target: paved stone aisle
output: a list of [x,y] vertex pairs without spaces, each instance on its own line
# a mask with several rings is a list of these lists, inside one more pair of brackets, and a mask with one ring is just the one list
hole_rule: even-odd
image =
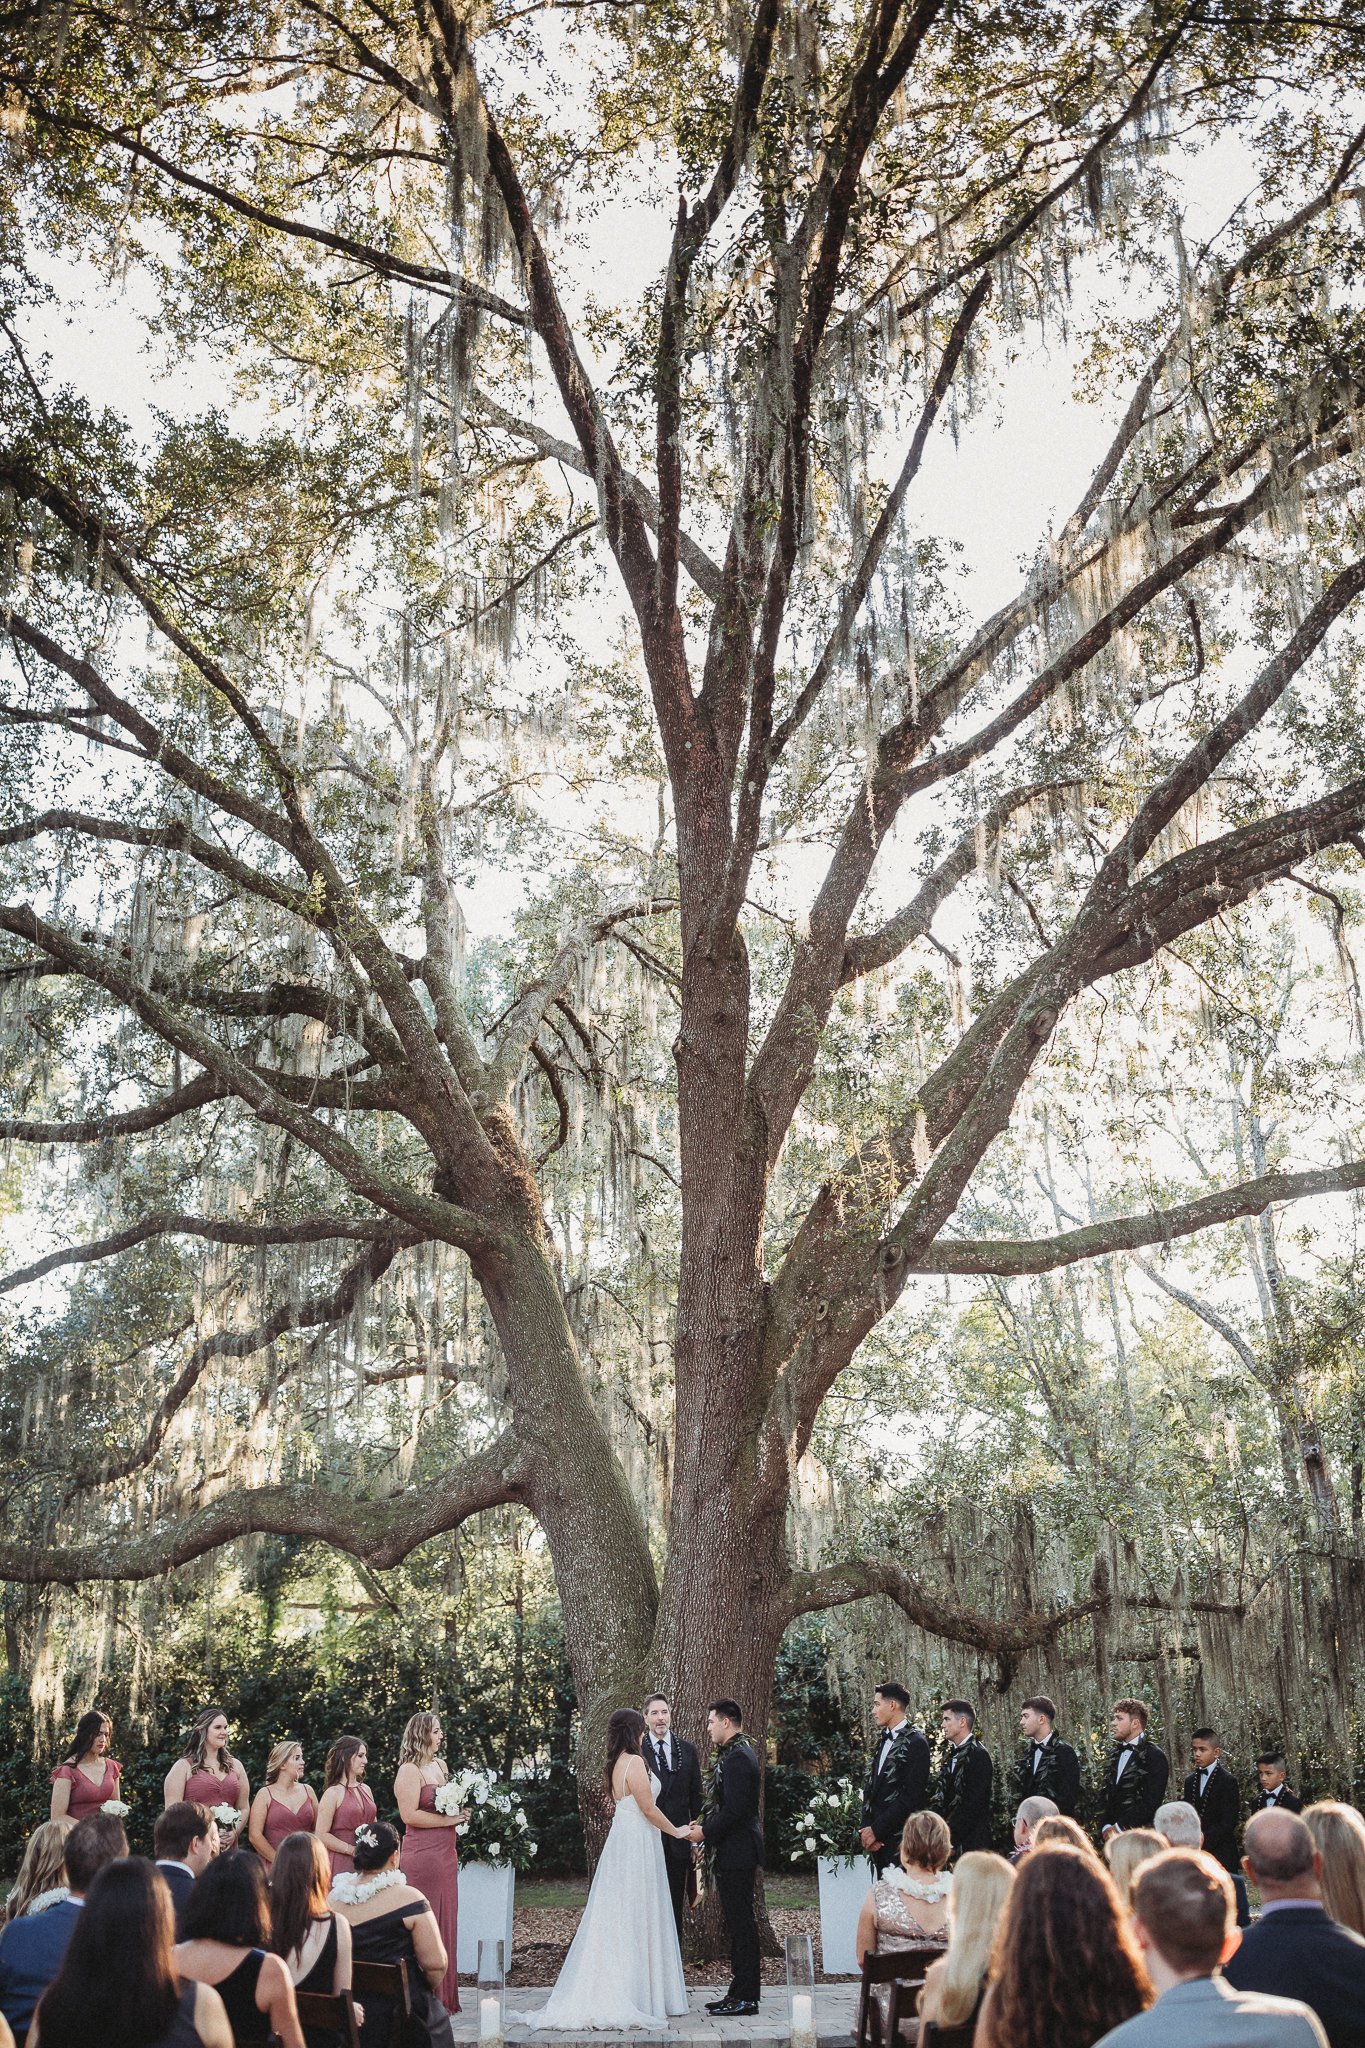
[[[512,1988],[506,1993],[507,2039],[539,2048],[608,2048],[611,2043],[627,2044],[627,2048],[686,2048],[686,2044],[698,2044],[698,2048],[748,2048],[748,2044],[775,2044],[789,2041],[786,1987],[765,1987],[758,2015],[752,2018],[715,2018],[705,2010],[707,2002],[721,1996],[725,1987],[691,1987],[689,2015],[676,2019],[658,2041],[641,2033],[575,2035],[531,2032],[525,2016],[545,2003],[549,1988]],[[852,2048],[858,1983],[851,1981],[815,1986],[816,2025],[821,2048]],[[477,2039],[476,1996],[462,1994],[464,2009],[452,2019],[452,2039],[461,2048]]]

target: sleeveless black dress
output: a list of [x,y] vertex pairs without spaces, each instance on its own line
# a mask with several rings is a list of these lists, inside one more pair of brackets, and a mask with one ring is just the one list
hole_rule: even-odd
[[152,2048],[202,2048],[202,2038],[194,2024],[194,2015],[197,1987],[195,1981],[184,1982],[180,1991],[177,2010],[169,2026],[152,2044]]
[[270,2018],[256,2004],[257,1987],[266,1952],[258,1948],[249,1949],[234,1970],[215,1986],[225,2006],[234,2041],[241,2048],[243,2044],[268,2043],[271,2033]]
[[[296,1993],[317,1993],[328,1995],[332,1994],[338,1939],[335,1915],[329,1915],[327,1930],[321,1950],[307,1972],[295,1984]],[[302,2028],[307,2048],[340,2048],[341,2036],[333,2029],[306,2024]]]
[[[407,1964],[413,2012],[404,2048],[447,2048],[451,2038],[447,2013],[431,1989],[417,1961],[411,1932],[404,1924],[404,1916],[413,1917],[420,1908],[410,1903],[360,1924],[352,1923],[353,1959],[387,1963],[403,1960]],[[367,1992],[360,1997],[366,2015],[361,2030],[362,2048],[400,2048],[392,2024],[395,2001]]]

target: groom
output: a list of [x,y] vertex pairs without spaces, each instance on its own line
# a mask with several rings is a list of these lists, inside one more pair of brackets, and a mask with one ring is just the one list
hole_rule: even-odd
[[754,1910],[754,1873],[763,1862],[763,1838],[758,1819],[761,1784],[761,1765],[742,1731],[742,1710],[736,1701],[724,1697],[712,1703],[706,1725],[714,1750],[702,1830],[708,1872],[718,1892],[731,1946],[732,1980],[727,1996],[707,2006],[712,2014],[726,2017],[758,2014],[760,1986],[760,1949]]

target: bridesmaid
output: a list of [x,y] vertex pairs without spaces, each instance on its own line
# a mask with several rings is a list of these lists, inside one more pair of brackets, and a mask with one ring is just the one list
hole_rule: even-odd
[[123,1767],[109,1755],[112,1738],[112,1723],[108,1715],[93,1709],[80,1717],[70,1748],[49,1777],[52,1785],[50,1819],[68,1818],[75,1823],[100,1809],[106,1801],[118,1798],[118,1782]]
[[211,1809],[224,1804],[235,1807],[238,1817],[235,1827],[226,1828],[219,1824],[220,1846],[224,1852],[234,1848],[250,1807],[251,1797],[246,1769],[228,1750],[229,1725],[225,1713],[214,1705],[201,1712],[190,1729],[184,1754],[171,1768],[164,1782],[164,1802],[166,1806],[185,1800],[201,1803]]
[[269,1872],[281,1842],[293,1832],[313,1833],[318,1804],[311,1787],[303,1781],[305,1762],[302,1746],[297,1741],[285,1740],[275,1745],[268,1758],[264,1783],[255,1796],[250,1813],[248,1839]]
[[333,1878],[353,1871],[354,1838],[356,1826],[376,1820],[377,1810],[373,1796],[362,1782],[368,1762],[367,1746],[361,1737],[341,1736],[331,1745],[324,1766],[324,1788],[313,1830],[331,1856]]
[[457,1827],[469,1820],[469,1809],[450,1816],[435,1811],[435,1792],[450,1774],[440,1753],[444,1735],[438,1716],[428,1711],[412,1715],[403,1732],[394,1790],[399,1814],[406,1830],[402,1854],[404,1877],[426,1898],[433,1911],[446,1951],[447,1968],[438,1994],[450,2013],[460,2011],[457,1966],[458,1848]]

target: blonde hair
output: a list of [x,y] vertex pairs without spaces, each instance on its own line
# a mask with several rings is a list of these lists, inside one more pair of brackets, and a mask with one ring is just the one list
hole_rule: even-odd
[[425,1711],[413,1714],[404,1728],[400,1742],[398,1761],[400,1766],[407,1763],[419,1765],[427,1761],[429,1740],[434,1729],[439,1726],[439,1716],[433,1712]]
[[913,1864],[936,1872],[942,1870],[947,1863],[952,1851],[951,1835],[946,1823],[938,1814],[926,1809],[911,1814],[904,1824],[900,1844],[900,1859],[903,1865]]
[[1122,1903],[1126,1906],[1131,1905],[1132,1890],[1136,1873],[1143,1864],[1166,1851],[1169,1845],[1154,1829],[1139,1828],[1119,1832],[1108,1837],[1104,1849],[1104,1856]]
[[64,1842],[76,1822],[70,1817],[64,1816],[41,1823],[34,1831],[27,1842],[18,1874],[0,1913],[0,1923],[23,1917],[30,1902],[44,1892],[60,1886],[64,1881]]
[[1337,1801],[1323,1801],[1307,1807],[1302,1817],[1322,1858],[1320,1888],[1323,1906],[1331,1919],[1357,1933],[1365,1936],[1365,1820],[1355,1808]]
[[302,1756],[302,1743],[293,1739],[285,1739],[275,1744],[269,1754],[265,1774],[265,1783],[270,1786],[277,1781],[280,1772],[291,1755],[297,1752]]
[[937,2021],[942,2028],[962,2026],[971,2018],[980,1999],[999,1922],[1009,1900],[1016,1874],[1013,1866],[993,1851],[973,1851],[960,1856],[948,1902],[949,1934]]

